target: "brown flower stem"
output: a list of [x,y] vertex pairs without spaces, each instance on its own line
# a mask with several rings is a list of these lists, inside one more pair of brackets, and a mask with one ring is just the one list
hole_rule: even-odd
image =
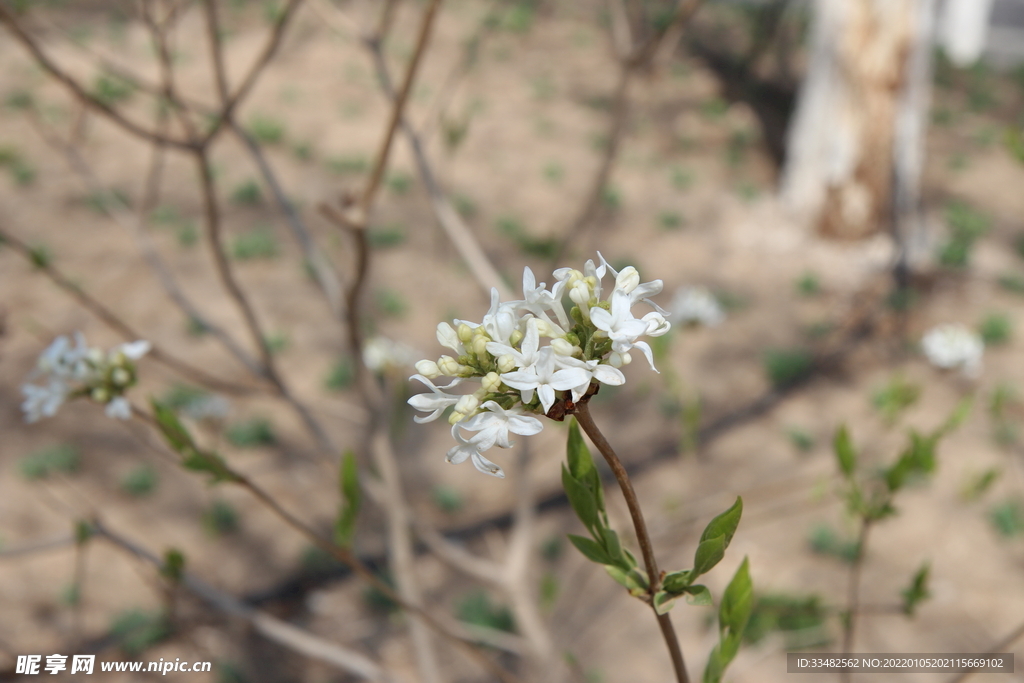
[[[575,405],[575,415],[580,425],[601,453],[612,470],[619,484],[631,516],[649,579],[648,598],[653,610],[653,597],[661,588],[661,578],[653,551],[653,543],[646,526],[637,496],[627,472],[610,444],[594,422],[590,413],[588,401],[583,401]],[[689,679],[685,666],[683,655],[668,613],[660,615],[655,612],[665,642],[671,656],[678,683],[689,683]]]

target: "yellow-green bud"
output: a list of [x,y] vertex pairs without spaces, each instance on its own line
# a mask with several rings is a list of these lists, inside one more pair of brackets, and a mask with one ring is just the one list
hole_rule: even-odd
[[103,351],[98,348],[92,348],[88,350],[86,355],[87,359],[94,365],[98,365],[102,363],[104,358]]
[[515,329],[510,336],[510,343],[513,347],[517,345],[523,340],[524,334],[520,330]]
[[451,425],[455,425],[456,424],[465,418],[465,415],[457,411],[453,411],[449,416],[448,420]]
[[557,338],[552,340],[550,345],[555,354],[563,356],[573,356],[579,348],[574,346],[569,342],[562,338]]
[[111,397],[109,391],[105,388],[101,387],[97,387],[92,390],[90,395],[93,400],[102,403],[107,403]]
[[450,356],[445,355],[440,357],[437,363],[440,373],[446,376],[456,376],[459,374],[461,366],[455,359]]
[[482,386],[473,392],[472,396],[478,400],[482,402],[485,396],[489,393],[486,389]]
[[632,292],[639,284],[640,280],[639,274],[636,268],[632,266],[628,266],[620,271],[616,279],[616,288],[628,293]]
[[481,335],[474,337],[472,346],[473,348],[473,352],[478,358],[482,359],[487,357],[487,353],[486,346],[488,342],[488,337]]
[[499,372],[502,373],[510,372],[515,369],[516,365],[515,359],[511,354],[506,354],[499,357],[496,362],[497,367]]
[[482,386],[486,393],[494,393],[499,391],[502,383],[501,379],[497,372],[490,372],[482,378]]
[[111,374],[111,380],[117,387],[126,387],[131,381],[131,375],[126,369],[119,367],[113,370]]
[[462,396],[455,405],[455,412],[464,415],[472,414],[479,406],[480,402],[478,398],[471,394]]
[[430,379],[434,379],[442,374],[437,363],[430,360],[425,359],[419,361],[414,365],[418,373]]
[[473,335],[473,330],[470,326],[465,323],[460,323],[458,327],[457,332],[458,337],[463,343],[467,343],[472,339]]

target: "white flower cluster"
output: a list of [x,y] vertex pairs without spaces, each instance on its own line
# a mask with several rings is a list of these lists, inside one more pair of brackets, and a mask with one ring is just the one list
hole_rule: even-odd
[[73,344],[68,336],[60,336],[40,355],[36,367],[29,379],[38,383],[23,383],[22,389],[25,399],[22,405],[26,422],[32,423],[43,417],[52,417],[64,402],[72,398],[84,396],[104,405],[106,414],[111,418],[130,419],[132,406],[122,394],[137,381],[134,363],[151,349],[150,343],[142,340],[119,345],[108,352],[87,346],[83,335],[76,331]]
[[374,372],[384,372],[390,368],[408,368],[416,362],[418,353],[410,347],[383,336],[376,336],[364,342],[363,351],[363,362],[368,369]]
[[980,373],[984,348],[984,344],[980,336],[963,325],[953,324],[936,326],[925,334],[921,343],[922,349],[929,361],[935,366],[945,369],[960,368],[965,375],[976,378]]
[[709,327],[718,326],[725,318],[725,313],[720,304],[711,292],[703,287],[682,287],[676,291],[671,306],[670,320],[675,324],[683,325],[688,324],[696,324]]
[[[544,414],[560,419],[565,413],[551,412],[557,401],[579,401],[597,391],[593,383],[620,385],[626,380],[619,368],[631,362],[631,350],[640,350],[655,371],[651,347],[639,337],[664,335],[670,328],[665,311],[647,299],[663,290],[661,279],[642,284],[637,269],[631,266],[616,272],[598,252],[600,266],[588,259],[582,271],[563,267],[553,272],[556,280],[550,290],[538,283],[529,267],[523,271],[523,300],[500,303],[497,290],[492,289],[491,306],[480,324],[457,320],[454,327],[442,321],[437,328],[438,341],[455,354],[416,363],[417,374],[411,376],[428,387],[431,392],[413,396],[408,403],[429,416],[413,418],[420,423],[436,420],[450,405],[454,407],[449,419],[456,444],[447,454],[447,461],[458,464],[470,458],[479,471],[503,478],[502,469],[481,454],[492,447],[510,448],[509,434],[532,435],[542,431],[542,422],[529,414]],[[457,395],[444,391],[471,379],[479,379],[482,385],[471,394]],[[641,300],[656,309],[637,319],[630,310]],[[616,282],[603,300],[602,280],[609,272]],[[432,380],[442,376],[454,378],[448,385],[436,386]],[[573,304],[568,314],[562,301],[566,296]],[[469,439],[463,432],[476,432]]]

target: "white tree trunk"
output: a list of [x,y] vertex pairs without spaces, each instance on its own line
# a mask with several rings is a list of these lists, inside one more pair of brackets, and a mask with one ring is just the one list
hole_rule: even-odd
[[875,233],[892,224],[893,201],[899,199],[901,213],[908,206],[905,191],[909,182],[910,204],[915,205],[921,167],[930,80],[929,53],[932,45],[934,0],[817,0],[808,69],[789,134],[786,166],[783,173],[781,190],[784,201],[826,235],[844,239],[858,239]]

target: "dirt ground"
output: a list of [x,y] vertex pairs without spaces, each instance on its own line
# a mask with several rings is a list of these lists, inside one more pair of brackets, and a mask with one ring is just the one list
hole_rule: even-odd
[[[596,251],[665,282],[662,306],[681,285],[707,285],[729,304],[720,327],[676,330],[655,375],[641,359],[626,368],[627,385],[598,395],[593,414],[628,463],[646,464],[635,480],[663,568],[687,568],[704,523],[742,494],[744,518],[722,564],[705,578],[716,599],[745,555],[759,595],[819,596],[826,609],[823,652],[839,648],[849,563],[811,547],[824,524],[840,542],[857,531],[839,498],[840,479],[830,445],[836,427],[847,424],[868,471],[896,457],[909,429],[934,430],[967,394],[975,398],[968,420],[942,443],[935,475],[899,495],[897,517],[877,524],[867,548],[860,589],[865,605],[893,605],[922,562],[931,562],[930,596],[911,619],[899,614],[864,614],[857,629],[856,652],[985,652],[1024,619],[1024,450],[1018,441],[998,440],[990,403],[999,386],[1024,390],[1021,335],[986,348],[982,375],[974,380],[929,366],[915,345],[927,328],[952,321],[975,327],[989,314],[1005,314],[1012,330],[1024,330],[1021,295],[999,283],[1024,271],[1015,241],[1024,233],[1024,168],[1002,145],[1002,131],[1022,110],[1024,91],[1007,74],[940,72],[928,145],[926,212],[935,248],[945,239],[947,206],[962,201],[987,218],[992,228],[976,243],[967,269],[931,268],[900,329],[884,301],[893,247],[885,235],[855,245],[823,241],[792,219],[774,197],[774,172],[749,107],[720,100],[720,84],[702,63],[681,53],[670,66],[635,82],[627,129],[601,218],[556,265],[580,265]],[[20,386],[52,337],[80,330],[97,346],[123,341],[7,246],[0,248],[0,676],[12,677],[17,654],[70,652],[81,642],[104,658],[213,660],[212,674],[170,674],[167,681],[350,681],[324,665],[305,662],[187,597],[180,604],[183,627],[135,657],[121,654],[110,630],[132,610],[153,614],[164,603],[162,584],[152,567],[99,540],[84,546],[78,601],[69,599],[78,554],[68,539],[75,521],[94,517],[156,554],[180,547],[195,575],[233,596],[254,596],[310,571],[309,545],[242,490],[209,486],[162,453],[142,425],[113,423],[95,406],[77,400],[37,425],[22,422]],[[444,5],[410,107],[439,175],[488,254],[517,290],[524,265],[550,283],[551,262],[522,246],[562,234],[579,209],[599,160],[616,72],[596,3],[543,3],[530,14],[508,13],[482,37],[472,68],[452,79],[490,4],[453,0]],[[97,115],[87,114],[3,32],[0,40],[1,149],[10,151],[0,179],[0,228],[50,252],[53,265],[165,349],[225,379],[248,383],[248,373],[209,335],[196,335],[141,257],[134,235],[104,214],[101,203],[12,100],[31,92],[49,131],[77,137],[79,151],[105,187],[137,203],[152,151]],[[265,151],[316,237],[347,276],[354,258],[347,240],[318,215],[316,205],[362,185],[389,112],[365,52],[351,34],[334,32],[310,7],[303,7],[239,117],[256,131],[269,120],[283,127]],[[268,235],[276,254],[232,261],[267,331],[280,339],[280,371],[343,447],[357,447],[365,415],[352,388],[328,389],[325,379],[345,351],[345,335],[304,270],[301,254],[244,148],[227,136],[212,151],[229,245],[254,232]],[[376,332],[415,348],[419,358],[440,355],[433,331],[440,319],[480,319],[488,303],[436,223],[404,140],[399,140],[373,222],[379,233],[368,297]],[[560,539],[581,526],[564,504],[540,516],[533,574],[558,651],[573,654],[590,681],[644,683],[669,680],[670,664],[648,610]],[[315,455],[315,444],[286,405],[269,397],[232,397],[228,423],[266,417],[277,443],[246,448],[206,431],[230,462],[319,529],[328,533],[339,506],[334,476]],[[420,426],[401,410],[395,429],[408,504],[438,528],[461,528],[511,509],[516,483],[443,462],[451,435],[443,422]],[[300,592],[260,606],[415,679],[415,668],[402,617],[379,611],[356,580],[306,580]],[[158,208],[147,229],[185,291],[206,315],[248,342],[240,316],[218,281],[201,231],[202,208],[190,160],[170,152]],[[157,66],[142,25],[102,7],[73,4],[36,11],[28,25],[54,59],[86,83],[94,83],[100,58],[157,80]],[[865,305],[882,320],[827,367],[762,411],[717,433],[695,451],[674,452],[683,435],[678,405],[699,395],[703,425],[740,410],[771,390],[762,359],[770,348],[830,352]],[[177,82],[188,97],[214,103],[201,12],[193,6],[183,16],[176,49]],[[225,12],[229,80],[236,83],[266,38],[265,6],[234,2]],[[743,648],[726,676],[736,683],[787,680],[785,652],[799,649],[777,631]],[[417,564],[430,609],[455,614],[478,586],[426,555]],[[680,605],[672,612],[692,674],[700,671],[717,637],[713,608]],[[529,475],[542,495],[558,491],[565,430],[553,422],[529,442]],[[920,398],[890,425],[871,400],[895,375],[920,388]],[[421,4],[402,2],[387,50],[394,71],[410,53]],[[41,450],[62,444],[77,449],[77,466],[42,477],[25,476]],[[135,399],[164,395],[183,379],[145,358]],[[383,515],[370,507],[358,526],[357,549],[369,557],[383,551]],[[486,680],[464,657],[440,646],[447,681]],[[464,542],[477,553],[501,557],[507,538],[490,526]],[[139,92],[118,106],[141,122],[153,120],[152,99]],[[145,463],[157,477],[152,491],[131,494],[123,481]],[[626,508],[612,488],[606,492],[613,524],[632,541]],[[1024,639],[1016,640],[1017,673],[976,676],[992,683],[1023,680]],[[963,494],[970,482],[990,469],[999,477],[973,500]],[[935,674],[876,674],[860,681],[933,681]],[[211,508],[233,519],[212,532]],[[1003,534],[991,519],[1001,510],[1011,517]],[[148,675],[102,674],[113,681],[144,680]],[[1024,416],[1018,403],[1008,409],[1011,427]]]

